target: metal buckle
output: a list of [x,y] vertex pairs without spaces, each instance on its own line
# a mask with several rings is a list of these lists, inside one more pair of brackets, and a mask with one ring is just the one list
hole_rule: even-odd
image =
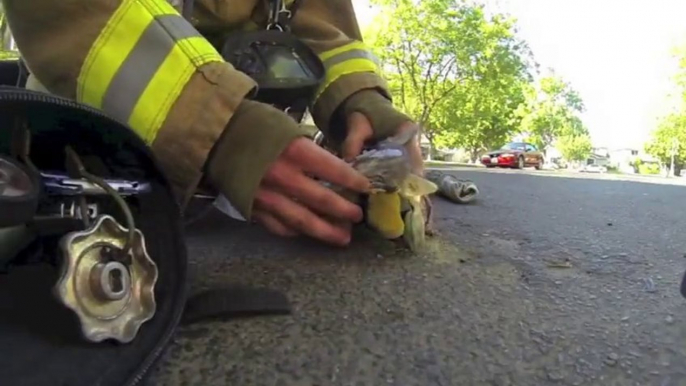
[[286,20],[290,20],[292,13],[286,6],[285,2],[281,1],[281,6],[279,10],[278,9],[277,19],[277,23],[279,18],[280,20],[282,16],[285,16]]
[[[61,202],[59,206],[60,217],[65,218],[72,218],[79,219],[83,220],[83,216],[81,211],[76,202],[72,200],[73,201],[67,202]],[[99,213],[99,208],[98,204],[92,203],[86,203],[87,216],[92,220],[98,217]]]
[[[61,195],[65,196],[80,195],[106,195],[108,194],[104,189],[97,185],[84,179],[74,179],[62,174],[52,173],[41,173],[42,178],[48,195]],[[123,196],[128,196],[151,192],[151,187],[149,183],[143,182],[113,179],[104,180],[119,194]]]
[[[272,30],[276,29],[283,32],[288,28],[288,22],[292,18],[292,13],[286,6],[285,2],[282,0],[271,0],[271,8],[269,14],[269,20],[267,26],[267,30]],[[280,22],[283,20],[287,21],[284,23]]]

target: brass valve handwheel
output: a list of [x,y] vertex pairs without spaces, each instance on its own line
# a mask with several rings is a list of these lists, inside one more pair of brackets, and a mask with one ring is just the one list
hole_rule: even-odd
[[[60,245],[63,256],[61,276],[55,286],[56,295],[61,302],[76,313],[79,318],[84,337],[89,341],[98,342],[108,339],[113,339],[123,343],[129,343],[134,339],[141,325],[152,318],[156,310],[154,290],[159,270],[146,251],[144,237],[141,231],[136,229],[128,253],[123,251],[129,236],[128,229],[124,228],[112,216],[104,215],[97,218],[95,222],[86,230],[67,234],[61,240]],[[125,252],[128,256],[117,255]]]

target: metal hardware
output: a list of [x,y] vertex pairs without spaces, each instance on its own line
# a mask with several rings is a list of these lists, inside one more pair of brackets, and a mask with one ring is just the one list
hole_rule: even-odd
[[[79,204],[74,201],[67,202],[59,202],[59,216],[63,218],[69,218],[84,219],[83,211]],[[99,214],[99,206],[94,203],[86,203],[86,209],[87,215],[85,218],[89,220],[95,219]]]
[[285,2],[282,0],[271,0],[270,5],[269,16],[267,26],[267,30],[272,30],[276,29],[280,31],[284,31],[288,29],[288,23],[292,17],[292,13],[286,6]]
[[82,208],[79,202],[74,199],[67,198],[67,199],[46,203],[40,207],[37,219],[54,218],[77,219],[83,220],[84,209],[87,214],[86,219],[89,220],[94,220],[100,213],[100,206],[96,203],[84,203],[86,208]]
[[105,191],[117,203],[124,215],[126,220],[126,224],[128,228],[128,235],[127,240],[124,246],[121,250],[120,256],[126,260],[127,257],[135,236],[134,233],[136,229],[133,216],[127,204],[124,200],[106,181],[99,177],[89,173],[85,168],[78,155],[71,147],[67,146],[65,150],[66,151],[68,166],[70,166],[83,178],[93,184],[98,186]]
[[[72,196],[83,195],[108,195],[109,193],[99,185],[86,179],[75,179],[63,174],[55,173],[41,173],[45,188],[48,195]],[[146,182],[142,182],[114,179],[103,179],[109,186],[121,196],[128,196],[151,192],[151,188],[150,184]]]
[[129,230],[122,226],[111,216],[103,215],[98,218],[88,230],[68,233],[59,241],[63,257],[61,276],[55,287],[56,296],[66,306],[74,311],[79,318],[83,335],[88,341],[99,342],[109,338],[124,343],[131,342],[135,337],[141,325],[152,318],[156,310],[154,289],[158,276],[157,266],[147,253],[143,233],[136,229],[128,253],[130,264],[125,264],[112,258],[124,249],[128,242]]

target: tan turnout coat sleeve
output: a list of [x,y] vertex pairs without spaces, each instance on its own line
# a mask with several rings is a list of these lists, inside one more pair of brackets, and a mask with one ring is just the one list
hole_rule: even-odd
[[[87,58],[118,10],[125,4],[143,2],[136,0],[1,0],[11,29],[23,57],[33,75],[53,94],[77,100],[80,79]],[[254,90],[255,84],[251,79],[222,60],[197,66],[174,102],[150,145],[183,202],[196,187],[201,178],[208,155],[242,100]],[[387,95],[384,82],[371,66],[339,65],[344,61],[340,53],[360,52],[361,37],[350,0],[301,0],[301,4],[292,23],[294,33],[335,66],[333,76],[327,75],[327,81],[318,94],[311,111],[316,123],[325,133],[334,112],[346,98],[361,89],[376,89]],[[266,0],[196,0],[196,7],[192,21],[197,30],[219,34],[264,25],[268,7]],[[270,130],[238,130],[244,138],[239,138],[236,143],[256,142]],[[163,0],[145,0],[149,3]]]
[[316,125],[327,135],[334,114],[344,101],[353,94],[364,89],[374,89],[390,100],[391,96],[386,83],[380,74],[380,67],[370,50],[364,46],[351,0],[301,0],[302,4],[299,8],[292,22],[293,33],[306,42],[323,59],[327,72],[324,84],[317,97],[311,110]]
[[[295,16],[291,22],[292,32],[312,48],[323,60],[328,72],[325,83],[319,91],[311,110],[315,123],[321,131],[327,132],[333,114],[347,98],[358,91],[365,89],[374,89],[387,98],[391,97],[385,81],[380,74],[380,67],[367,65],[359,60],[375,61],[372,54],[364,45],[351,0],[285,0],[287,7],[294,8]],[[236,28],[252,29],[263,28],[267,24],[268,0],[196,0],[195,23],[201,31],[207,31],[216,36]],[[246,3],[251,3],[252,13],[241,5]],[[236,13],[241,21],[236,22]],[[329,64],[337,64],[336,68]]]
[[[116,10],[124,2],[115,0],[2,0],[13,36],[30,71],[51,93],[68,98],[76,99],[79,76],[89,51]],[[229,63],[213,62],[202,66],[196,70],[171,108],[155,139],[150,145],[180,197],[187,197],[190,190],[194,189],[201,177],[204,164],[210,151],[224,129],[239,103],[254,87],[254,83],[250,78],[234,69]]]

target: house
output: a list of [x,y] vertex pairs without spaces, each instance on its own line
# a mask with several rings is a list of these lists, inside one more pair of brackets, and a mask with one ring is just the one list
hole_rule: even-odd
[[618,149],[614,149],[610,151],[610,165],[617,168],[619,171],[627,173],[634,173],[635,171],[634,164],[637,159],[645,163],[659,163],[659,160],[640,149],[632,148],[620,148]]
[[639,150],[631,148],[621,148],[619,149],[615,149],[610,152],[610,158],[612,166],[617,168],[618,171],[625,173],[634,173],[635,169],[633,165],[634,161],[639,155]]
[[596,147],[592,149],[592,154],[593,154],[608,158],[610,157],[610,152],[608,148],[606,147]]
[[639,150],[630,148],[622,148],[620,149],[614,149],[610,151],[610,155],[611,163],[615,166],[619,166],[622,164],[627,164],[633,161],[639,154]]
[[587,158],[585,164],[588,165],[607,167],[609,164],[609,157],[605,155],[601,154],[591,153]]

